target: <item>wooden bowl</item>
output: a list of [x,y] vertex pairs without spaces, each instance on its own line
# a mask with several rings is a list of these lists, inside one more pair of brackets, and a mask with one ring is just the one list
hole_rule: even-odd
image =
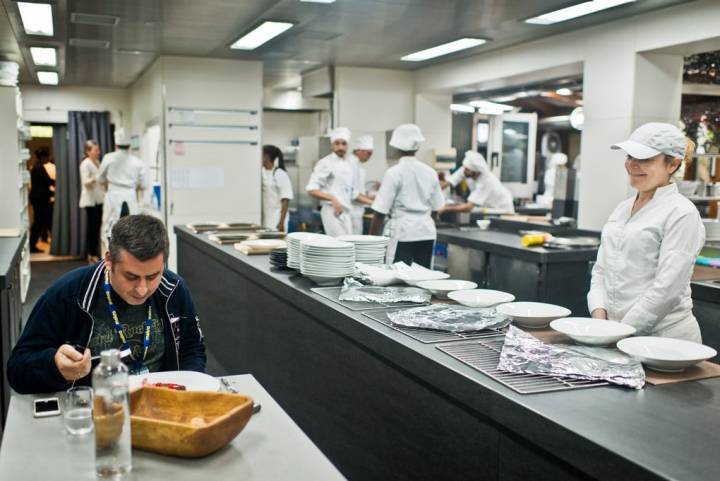
[[252,415],[253,400],[243,395],[217,392],[193,391],[179,391],[165,388],[151,387],[144,387],[131,391],[130,400],[132,445],[136,448],[172,456],[195,458],[205,456],[219,450],[233,440],[243,429]]

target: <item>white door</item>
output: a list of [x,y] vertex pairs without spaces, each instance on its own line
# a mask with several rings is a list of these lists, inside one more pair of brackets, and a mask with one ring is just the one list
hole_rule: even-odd
[[536,191],[534,178],[537,125],[537,113],[514,113],[495,116],[491,121],[491,131],[490,144],[488,148],[489,156],[488,161],[493,172],[512,193],[514,198],[531,198]]

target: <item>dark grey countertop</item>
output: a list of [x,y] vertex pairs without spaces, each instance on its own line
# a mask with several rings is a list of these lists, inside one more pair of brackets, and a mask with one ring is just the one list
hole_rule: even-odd
[[718,304],[720,304],[720,281],[695,281],[691,283],[692,295],[693,299],[697,299]]
[[437,234],[437,239],[461,246],[524,260],[529,262],[546,263],[593,261],[597,258],[597,248],[550,249],[543,247],[523,247],[521,243],[521,235],[516,233],[493,230],[461,230],[460,229],[438,229]]
[[175,231],[181,241],[222,262],[251,281],[264,286],[325,323],[328,328],[342,333],[374,354],[398,366],[406,373],[467,409],[518,435],[597,479],[614,480],[620,479],[715,480],[720,469],[720,379],[646,387],[638,391],[615,387],[607,387],[533,395],[520,395],[436,349],[433,345],[423,344],[366,317],[360,312],[353,312],[310,291],[314,284],[297,273],[272,270],[267,256],[247,256],[227,246],[220,246],[207,240],[206,236],[192,234],[185,227],[176,227]]
[[7,278],[12,266],[17,260],[20,255],[25,239],[26,234],[23,234],[18,237],[0,237],[0,289],[3,289],[7,288]]

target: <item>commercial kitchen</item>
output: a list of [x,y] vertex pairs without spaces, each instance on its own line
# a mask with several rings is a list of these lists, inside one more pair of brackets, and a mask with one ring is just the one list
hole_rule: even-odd
[[0,479],[181,479],[318,480],[716,480],[720,475],[720,5],[716,0],[262,0],[183,2],[168,0],[0,0],[0,408]]

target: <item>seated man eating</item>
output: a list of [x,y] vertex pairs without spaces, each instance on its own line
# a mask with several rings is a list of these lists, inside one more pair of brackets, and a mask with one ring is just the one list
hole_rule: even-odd
[[197,314],[187,286],[180,277],[165,268],[169,246],[167,231],[161,220],[147,215],[133,215],[119,219],[112,229],[109,249],[102,262],[69,272],[56,281],[38,300],[8,361],[7,373],[10,386],[21,394],[54,392],[67,389],[72,384],[89,384],[91,368],[103,349],[118,349],[131,374],[176,370],[188,370],[204,372],[206,361],[204,342]]

